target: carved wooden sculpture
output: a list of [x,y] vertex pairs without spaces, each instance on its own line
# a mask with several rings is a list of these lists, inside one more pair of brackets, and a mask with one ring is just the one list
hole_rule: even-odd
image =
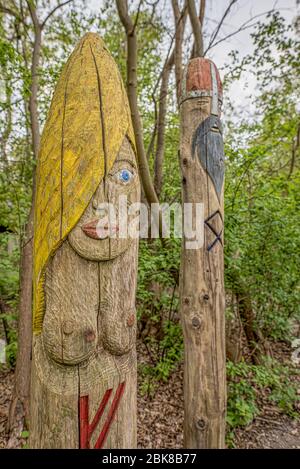
[[30,444],[34,448],[128,448],[136,446],[136,357],[135,344],[136,330],[135,297],[138,239],[118,237],[119,227],[117,223],[106,225],[107,213],[101,204],[107,202],[116,206],[118,219],[118,196],[127,196],[128,205],[139,200],[140,192],[133,133],[127,97],[117,67],[102,41],[97,35],[89,33],[79,43],[64,67],[55,91],[43,134],[37,172],[37,185],[34,244],[34,307],[33,316],[34,338],[32,362]]
[[183,245],[181,272],[181,315],[184,331],[185,353],[184,388],[184,434],[185,448],[220,448],[224,447],[226,392],[225,369],[225,345],[224,314],[225,304],[223,270],[223,198],[224,162],[220,108],[222,97],[222,87],[218,72],[214,64],[209,59],[197,58],[191,60],[186,69],[182,86],[180,113],[181,123],[180,161],[182,174],[183,202],[204,203],[204,245],[197,249],[186,249],[185,239]]

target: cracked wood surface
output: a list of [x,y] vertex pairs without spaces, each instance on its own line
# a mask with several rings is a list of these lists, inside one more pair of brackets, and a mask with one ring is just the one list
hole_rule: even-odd
[[[215,80],[217,96],[214,96],[212,75],[208,75],[214,67],[208,67],[208,60],[199,58],[191,61],[187,69],[183,86],[190,86],[183,90],[180,110],[181,124],[180,157],[182,177],[182,190],[183,202],[204,203],[204,245],[196,249],[186,249],[186,238],[183,243],[180,281],[181,301],[181,319],[183,326],[185,351],[184,362],[184,448],[224,448],[225,431],[226,385],[225,377],[225,305],[223,267],[223,188],[222,179],[215,173],[212,178],[208,171],[210,167],[208,160],[213,157],[217,162],[214,171],[222,170],[222,162],[223,154],[219,153],[220,145],[214,145],[214,134],[220,142],[219,129],[209,129],[212,133],[211,138],[196,143],[197,148],[193,148],[198,129],[211,115],[221,97],[219,79]],[[193,83],[192,93],[188,93]],[[218,185],[214,183],[217,177]],[[215,97],[217,102],[212,103]]]
[[[101,39],[96,34],[87,34],[79,43],[63,71],[55,91],[42,139],[37,182],[37,205],[35,223],[34,332],[32,358],[30,432],[29,446],[33,448],[73,448],[86,447],[125,448],[136,447],[136,322],[135,299],[138,246],[138,239],[120,236],[119,201],[121,196],[127,198],[126,211],[131,204],[140,201],[140,186],[128,102],[118,70]],[[111,203],[115,208],[116,219],[111,214],[106,203]],[[133,212],[128,218],[128,225],[133,222],[137,214]],[[120,176],[125,170],[126,178]]]

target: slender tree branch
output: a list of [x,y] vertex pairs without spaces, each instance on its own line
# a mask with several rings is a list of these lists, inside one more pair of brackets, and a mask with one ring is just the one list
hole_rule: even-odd
[[253,27],[258,22],[250,23],[254,20],[258,18],[266,15],[274,11],[274,9],[271,10],[267,11],[266,11],[260,14],[255,15],[247,20],[235,31],[221,38],[220,39],[209,46],[207,48],[204,53],[204,55],[206,55],[208,51],[214,47],[222,42],[223,42],[232,37],[240,32]]
[[[167,107],[168,89],[170,74],[175,63],[176,49],[176,38],[175,40],[175,45],[170,55],[173,39],[171,42],[167,57],[159,79],[161,79],[161,85],[159,99],[159,106],[157,124],[156,128],[157,134],[157,140],[154,164],[154,185],[157,195],[159,196],[161,192],[163,181],[163,162],[165,147],[165,135]],[[177,5],[173,5],[175,6],[177,18],[175,26],[175,39],[178,32],[178,28],[180,24],[180,32],[181,44],[182,44],[187,14],[186,4],[181,12],[177,9]]]
[[205,12],[206,4],[206,0],[201,0],[200,3],[200,9],[199,18],[201,26],[202,29],[203,27]]
[[157,123],[157,141],[155,157],[154,162],[154,185],[158,198],[162,189],[163,175],[162,171],[163,165],[163,160],[165,145],[165,129],[166,125],[165,120],[166,119],[167,107],[168,87],[170,74],[174,64],[175,52],[173,48],[173,52],[163,67],[161,84],[159,100],[159,107]]
[[219,32],[222,26],[232,7],[237,1],[238,0],[230,0],[230,2],[223,15],[215,30],[211,36],[207,50],[209,50],[213,44],[218,35]]
[[[187,13],[187,9],[186,5],[185,5],[175,25],[175,32],[173,36],[172,35],[170,43],[166,56],[164,65],[165,67],[165,65],[169,59],[171,54],[174,53],[174,50],[172,51],[174,41],[176,34],[176,29],[178,25],[182,20],[183,22],[183,29],[185,28]],[[152,95],[154,95],[161,81],[162,77],[163,69],[162,69],[153,88]]]
[[134,28],[134,31],[137,26],[139,18],[141,8],[143,1],[144,0],[140,0],[138,7],[136,16],[133,28]]
[[126,0],[116,0],[117,7],[120,19],[124,27],[127,38],[127,81],[128,95],[136,142],[139,167],[141,177],[143,186],[148,203],[158,203],[158,199],[153,186],[143,142],[143,132],[141,119],[138,108],[137,91],[137,40],[133,23],[131,18],[128,13],[128,8]]
[[146,153],[147,161],[149,161],[150,156],[153,151],[155,140],[157,132],[157,118],[155,118],[155,124],[152,133],[150,141],[148,146],[147,149]]
[[[194,0],[187,0],[188,11],[192,27],[194,38],[193,57],[202,57],[203,55],[203,43],[202,28],[202,24],[200,20],[200,17],[198,17]],[[201,2],[201,5],[203,9],[203,4],[205,4],[205,2]],[[204,14],[203,11],[202,14]]]
[[[200,20],[201,30],[202,39],[203,47],[204,47],[203,29],[204,19],[205,14],[206,0],[201,0],[200,3],[199,20]],[[195,57],[195,42],[194,42],[191,54],[191,58]]]
[[120,19],[124,27],[126,34],[127,35],[131,34],[134,32],[133,27],[134,26],[132,21],[128,13],[128,7],[127,0],[116,0],[116,3]]
[[174,37],[172,37],[165,61],[163,68],[160,73],[153,88],[151,96],[154,104],[155,123],[152,134],[151,138],[147,151],[147,160],[149,160],[150,155],[153,150],[155,139],[157,133],[158,121],[157,103],[156,99],[155,94],[160,83],[161,82],[164,68],[169,59],[170,54],[172,47],[174,39]]
[[296,136],[293,140],[292,147],[292,156],[291,160],[289,173],[288,175],[288,179],[290,179],[293,173],[295,165],[297,149],[298,150],[300,146],[300,124],[298,124],[298,126]]
[[[137,88],[137,39],[135,29],[131,18],[128,13],[128,6],[126,0],[116,0],[116,3],[120,19],[124,27],[127,38],[127,82],[128,96],[136,144],[139,170],[140,175],[144,191],[148,204],[159,203],[159,201],[153,185],[149,168],[143,140],[143,131],[141,117],[138,109]],[[162,236],[163,230],[163,220],[161,210],[159,210],[159,217],[158,226],[161,242],[164,247],[166,244],[165,240]]]
[[49,14],[48,14],[44,20],[41,25],[41,29],[43,29],[45,26],[50,17],[60,8],[72,2],[74,0],[67,0],[62,3],[57,5],[56,7],[51,10]]
[[175,70],[176,87],[177,97],[177,102],[179,103],[180,86],[181,84],[183,70],[182,63],[182,45],[184,32],[186,13],[187,7],[187,3],[185,2],[182,13],[180,11],[177,0],[172,0],[172,4],[174,17],[175,21],[175,58],[174,56]]
[[30,14],[34,28],[34,41],[32,57],[31,72],[31,80],[29,106],[31,124],[32,138],[32,144],[34,156],[37,160],[39,151],[40,139],[40,131],[38,111],[38,70],[40,59],[41,46],[42,38],[42,28],[37,16],[36,10],[31,0],[27,0],[27,3]]
[[9,308],[5,301],[0,297],[0,311],[3,325],[4,335],[5,333],[6,344],[9,345],[10,343],[9,324],[7,318],[7,317],[9,314]]

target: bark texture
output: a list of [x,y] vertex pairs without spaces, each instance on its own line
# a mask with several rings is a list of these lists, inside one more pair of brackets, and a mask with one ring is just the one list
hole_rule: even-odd
[[225,373],[225,303],[223,269],[223,180],[224,170],[223,165],[222,138],[220,131],[219,117],[214,114],[220,93],[217,77],[217,72],[213,64],[206,59],[193,59],[188,66],[183,84],[180,112],[181,123],[180,162],[182,174],[182,195],[184,203],[202,203],[204,208],[204,244],[191,250],[186,243],[190,240],[185,236],[183,241],[180,284],[181,310],[181,318],[183,326],[185,350],[184,381],[184,443],[186,448],[224,448],[225,435],[226,384]]

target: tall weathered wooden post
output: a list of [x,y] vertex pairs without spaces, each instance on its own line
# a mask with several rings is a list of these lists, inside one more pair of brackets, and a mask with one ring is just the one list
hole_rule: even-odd
[[[128,448],[136,446],[136,355],[135,344],[136,330],[135,297],[138,240],[119,233],[119,196],[127,197],[127,206],[140,200],[140,187],[135,154],[135,145],[126,93],[116,65],[102,41],[96,34],[88,33],[79,43],[64,67],[55,91],[43,134],[37,172],[37,185],[34,242],[34,303],[33,320],[34,336],[32,358],[30,446],[34,448]],[[107,203],[112,204],[116,210],[113,220]]]
[[184,333],[185,355],[184,382],[184,442],[186,448],[224,448],[226,395],[225,352],[225,319],[224,315],[225,303],[223,269],[223,197],[224,163],[222,132],[220,117],[220,110],[222,99],[222,87],[218,72],[215,66],[209,59],[196,58],[191,60],[186,68],[182,85],[180,110],[181,126],[180,159],[182,175],[183,203],[202,203],[204,211],[203,227],[204,231],[204,244],[194,249],[188,249],[185,236],[182,249],[181,278],[181,316]]

